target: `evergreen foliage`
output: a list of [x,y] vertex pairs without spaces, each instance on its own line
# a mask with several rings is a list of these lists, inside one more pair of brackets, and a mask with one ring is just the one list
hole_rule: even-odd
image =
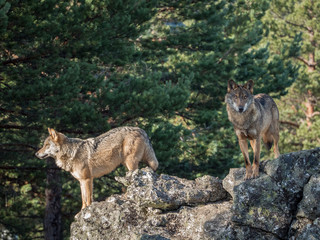
[[299,69],[299,75],[297,79],[291,87],[287,89],[288,93],[286,96],[282,97],[278,104],[280,108],[280,117],[282,121],[280,139],[282,148],[282,152],[288,152],[313,148],[319,146],[319,127],[320,123],[318,102],[320,93],[319,74],[319,59],[318,61],[320,40],[319,36],[320,26],[319,20],[320,4],[318,1],[305,0],[301,1],[295,1],[271,0],[270,8],[263,19],[267,35],[264,41],[268,41],[270,44],[271,53],[279,55],[282,59],[286,60],[290,59],[295,66]]
[[[262,19],[269,8],[268,1],[223,0],[215,1],[101,1],[23,1],[15,0],[8,2],[0,0],[0,112],[0,143],[0,223],[22,239],[43,238],[42,220],[44,216],[46,167],[45,162],[34,157],[35,152],[47,135],[47,127],[52,127],[68,136],[85,138],[96,136],[112,128],[125,125],[139,126],[146,130],[151,140],[160,164],[158,171],[189,178],[208,174],[223,177],[231,167],[237,167],[243,163],[235,134],[227,118],[224,102],[228,79],[232,78],[241,84],[252,78],[255,82],[255,92],[264,92],[276,97],[286,94],[286,90],[297,77],[297,67],[293,66],[286,55],[269,52],[275,45],[265,43]],[[69,226],[74,216],[80,209],[80,187],[69,173],[62,172],[62,206],[64,237],[68,236]],[[94,198],[99,201],[114,193],[120,193],[122,186],[114,181],[114,176],[124,174],[125,168],[119,168],[111,174],[95,180],[94,185]],[[300,48],[300,39],[297,34],[295,45]],[[294,53],[292,45],[288,45],[287,52]]]
[[191,93],[185,108],[177,112],[174,121],[182,124],[185,128],[190,129],[192,134],[185,136],[182,145],[183,153],[180,157],[181,169],[189,169],[182,172],[183,176],[197,176],[205,174],[210,174],[223,177],[229,168],[239,165],[240,151],[233,148],[237,145],[237,141],[226,115],[224,101],[228,79],[233,78],[238,82],[243,83],[252,78],[255,82],[255,92],[265,92],[277,97],[286,93],[285,89],[293,82],[296,77],[297,69],[289,62],[276,55],[270,57],[268,45],[258,46],[263,36],[263,26],[261,20],[268,6],[267,1],[260,2],[250,1],[202,1],[198,2],[190,1],[169,2],[161,2],[156,15],[152,20],[152,24],[148,34],[141,39],[141,47],[146,55],[155,52],[147,57],[147,64],[151,64],[162,72],[164,78],[169,78],[174,82],[184,76],[192,77],[190,85]]

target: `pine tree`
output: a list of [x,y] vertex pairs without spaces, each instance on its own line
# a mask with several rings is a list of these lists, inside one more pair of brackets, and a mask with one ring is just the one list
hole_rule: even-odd
[[[187,177],[195,177],[206,173],[222,177],[227,173],[228,169],[239,165],[240,151],[237,147],[237,140],[230,123],[227,119],[224,102],[228,79],[233,78],[238,82],[243,83],[252,78],[255,82],[255,92],[264,92],[276,97],[286,93],[285,88],[292,84],[296,76],[296,70],[289,61],[285,61],[277,55],[270,56],[267,43],[263,46],[258,45],[263,37],[263,27],[261,19],[268,8],[268,1],[181,1],[177,2],[163,1],[159,6],[157,15],[153,19],[152,25],[148,33],[141,40],[141,47],[147,57],[147,63],[157,67],[162,73],[164,79],[171,79],[172,83],[185,76],[192,77],[190,95],[185,109],[176,112],[176,116],[172,120],[190,130],[189,135],[182,136],[182,145],[183,153],[180,157],[180,175]],[[172,166],[172,173],[177,174],[177,169]],[[172,165],[177,165],[176,161]]]
[[[84,138],[98,135],[114,127],[125,125],[136,125],[145,126],[147,131],[152,131],[152,123],[182,107],[189,93],[187,79],[183,79],[176,84],[161,80],[158,73],[137,66],[142,61],[136,44],[141,34],[148,26],[147,22],[153,15],[154,1],[135,1],[31,1],[26,2],[20,1],[0,2],[0,11],[1,23],[0,66],[1,87],[0,96],[1,166],[0,175],[1,181],[0,222],[15,234],[24,239],[43,237],[43,221],[45,204],[44,189],[51,186],[45,184],[45,173],[54,167],[46,166],[46,162],[35,158],[34,154],[47,134],[47,127],[52,127],[71,137],[75,136]],[[62,196],[61,200],[64,226],[64,237],[68,234],[69,225],[76,212],[80,210],[79,186],[69,174],[62,171]],[[121,187],[115,183],[112,177],[108,176],[95,182],[95,199],[103,198],[111,193],[120,191]],[[119,169],[115,174],[123,173],[123,169]],[[172,125],[166,123],[166,129]]]
[[[33,156],[43,139],[47,136],[46,127],[53,127],[71,137],[75,136],[84,138],[98,135],[114,127],[126,125],[137,125],[145,129],[150,137],[160,163],[158,171],[189,178],[207,174],[224,177],[230,167],[239,166],[240,152],[234,132],[225,112],[224,98],[228,79],[233,78],[241,84],[252,78],[255,82],[255,91],[268,93],[276,97],[285,94],[285,90],[296,78],[296,69],[279,55],[269,55],[269,45],[260,46],[264,31],[261,19],[268,8],[268,1],[152,1],[129,1],[27,1],[0,2],[0,17],[8,21],[1,22],[0,28],[2,41],[0,47],[0,100],[1,162],[0,166],[1,190],[0,223],[24,239],[44,236],[42,221],[45,205],[44,188],[49,187],[44,184],[45,171],[55,170]],[[78,183],[67,172],[61,172],[62,192],[61,201],[63,229],[63,235],[67,236],[70,223],[80,208]],[[124,168],[119,168],[112,174],[94,181],[94,198],[99,201],[111,194],[120,192],[122,187],[113,180],[114,175],[124,174]],[[26,223],[25,218],[33,220]]]
[[313,148],[319,145],[318,133],[320,129],[319,108],[318,104],[320,89],[319,82],[318,59],[317,61],[318,52],[318,48],[320,41],[319,36],[320,25],[318,20],[319,18],[320,3],[318,1],[306,0],[297,2],[293,1],[273,0],[271,5],[263,21],[269,32],[267,39],[269,42],[273,53],[277,53],[284,59],[291,59],[296,66],[299,67],[299,76],[293,85],[288,90],[290,93],[279,101],[282,123],[282,134],[280,139],[285,152],[297,150]]

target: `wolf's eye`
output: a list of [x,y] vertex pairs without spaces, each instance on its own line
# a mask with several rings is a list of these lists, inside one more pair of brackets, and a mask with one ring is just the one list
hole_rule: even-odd
[[247,99],[247,96],[244,96],[244,99]]

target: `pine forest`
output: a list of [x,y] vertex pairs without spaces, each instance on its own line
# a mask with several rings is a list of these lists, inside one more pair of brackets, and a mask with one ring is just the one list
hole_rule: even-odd
[[[243,167],[244,163],[236,135],[227,115],[225,97],[229,78],[242,85],[249,80],[254,80],[254,94],[266,93],[274,99],[280,111],[280,153],[286,153],[320,146],[320,73],[319,69],[320,39],[320,0],[314,0],[222,0],[212,1],[182,0],[178,1],[144,0],[46,0],[40,1],[0,0],[0,238],[5,238],[8,233],[16,239],[43,239],[51,233],[54,224],[57,237],[48,239],[69,239],[70,224],[81,208],[81,196],[79,184],[70,173],[59,168],[52,158],[40,159],[34,156],[48,136],[48,128],[53,128],[69,137],[85,139],[98,136],[114,128],[122,126],[131,126],[143,128],[149,137],[159,162],[157,173],[164,173],[190,179],[206,175],[222,178],[228,173],[230,168]],[[108,175],[95,179],[93,197],[95,201],[102,201],[112,194],[121,193],[124,187],[114,180],[116,176],[124,176],[128,169],[122,166]],[[272,159],[274,155],[262,147],[261,160]]]

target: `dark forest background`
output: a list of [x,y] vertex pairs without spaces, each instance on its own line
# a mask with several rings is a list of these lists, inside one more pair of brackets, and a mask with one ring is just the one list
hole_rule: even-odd
[[[115,1],[97,0],[46,0],[42,1],[0,0],[0,238],[10,235],[22,239],[68,239],[70,223],[81,207],[80,187],[78,183],[69,173],[59,170],[51,160],[39,160],[34,155],[47,135],[47,128],[51,127],[71,137],[87,138],[97,136],[115,127],[128,125],[141,127],[148,133],[160,164],[157,172],[170,174],[191,179],[207,174],[223,178],[231,168],[243,166],[242,158],[233,129],[227,118],[224,101],[228,80],[232,78],[241,84],[252,78],[255,82],[254,93],[268,93],[275,98],[280,110],[281,130],[280,153],[312,148],[320,145],[319,93],[320,89],[319,72],[320,16],[320,0],[289,1],[281,0],[231,0],[201,1],[189,0],[169,1],[119,0]],[[122,186],[113,180],[115,176],[125,174],[125,169],[121,167],[110,174],[94,181],[94,199],[99,202],[114,193],[121,193]],[[274,156],[263,150],[263,159],[269,159]]]

